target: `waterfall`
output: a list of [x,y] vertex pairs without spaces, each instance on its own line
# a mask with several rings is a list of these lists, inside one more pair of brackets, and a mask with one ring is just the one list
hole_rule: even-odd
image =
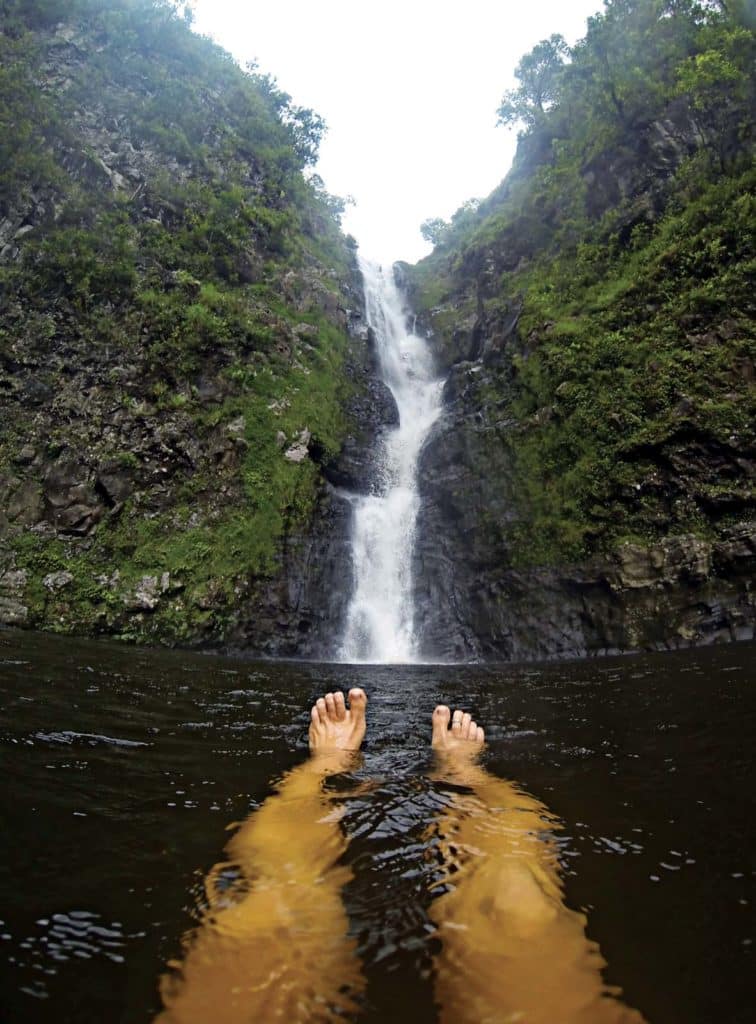
[[408,314],[391,271],[360,258],[368,323],[374,333],[382,378],[394,396],[399,411],[399,425],[383,435],[379,459],[379,478],[373,494],[353,498],[352,551],[354,585],[340,656],[347,662],[413,662],[416,656],[417,642],[412,592],[412,556],[419,503],[416,466],[423,443],[440,412],[443,381],[437,378],[427,342],[408,327]]

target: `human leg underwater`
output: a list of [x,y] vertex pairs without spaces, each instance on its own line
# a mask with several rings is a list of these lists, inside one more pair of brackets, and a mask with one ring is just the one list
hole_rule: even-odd
[[[310,759],[290,771],[260,808],[251,814],[227,845],[228,861],[216,866],[206,878],[207,907],[199,926],[186,937],[184,956],[160,982],[164,1009],[155,1024],[239,1024],[251,1021],[283,1020],[294,1023],[337,1021],[356,1012],[364,981],[340,890],[352,876],[348,868],[337,864],[347,845],[340,825],[341,805],[324,791],[324,780],[353,766],[365,732],[366,695],[357,687],[349,692],[349,708],[342,693],[328,693],[312,707],[309,731]],[[237,876],[237,884],[222,889],[217,882],[231,871]]]
[[[206,880],[207,906],[200,924],[186,939],[184,957],[160,983],[165,1008],[155,1024],[198,1024],[210,1019],[222,1024],[283,1019],[293,1022],[351,1020],[359,1013],[366,984],[342,899],[342,888],[354,876],[340,861],[348,843],[340,824],[342,799],[328,795],[323,783],[332,775],[351,770],[364,735],[366,698],[362,689],[351,690],[348,709],[342,693],[328,693],[312,706],[309,731],[311,758],[286,775],[270,798],[246,820],[227,845],[229,860],[213,869]],[[486,736],[470,715],[441,706],[432,714],[433,780],[448,788],[446,807],[431,827],[441,864],[429,913],[441,946],[435,958],[435,988],[441,1024],[525,1021],[531,1024],[643,1024],[640,1014],[621,1003],[602,982],[600,950],[585,936],[585,916],[565,906],[552,831],[558,826],[544,805],[514,785],[487,772],[478,761]],[[232,865],[237,882],[223,886]]]
[[436,761],[434,778],[452,789],[447,807],[434,826],[442,862],[442,875],[436,886],[443,893],[434,900],[429,911],[442,945],[436,959],[436,995],[442,1024],[498,1024],[518,1020],[542,1024],[642,1024],[642,1015],[624,1005],[605,985],[600,973],[604,963],[598,948],[585,934],[586,917],[565,906],[555,844],[547,835],[558,825],[544,805],[512,783],[491,775],[478,761],[485,742],[484,732],[467,713],[439,705],[432,717],[432,744]]

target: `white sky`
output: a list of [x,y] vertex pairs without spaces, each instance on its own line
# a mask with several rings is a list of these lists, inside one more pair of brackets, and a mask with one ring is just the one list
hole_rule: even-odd
[[571,43],[584,35],[586,18],[603,7],[601,0],[472,0],[450,3],[439,0],[258,0],[193,0],[196,30],[212,37],[242,62],[255,59],[299,105],[314,108],[329,124],[317,169],[330,192],[357,200],[344,216],[343,228],[355,235],[364,254],[384,262],[403,259],[413,263],[429,250],[418,229],[426,217],[449,216],[468,198],[487,196],[506,174],[515,149],[515,132],[496,126],[496,114],[503,92],[515,84],[514,67],[536,42],[558,31]]

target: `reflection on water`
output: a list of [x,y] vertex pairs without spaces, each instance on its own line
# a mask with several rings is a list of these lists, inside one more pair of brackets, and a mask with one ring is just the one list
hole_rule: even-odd
[[[159,978],[170,960],[207,964],[231,936],[231,949],[254,948],[257,974],[288,970],[293,988],[326,996],[307,1020],[332,1011],[371,1022],[484,1019],[478,999],[498,994],[501,1011],[537,992],[526,1020],[556,1020],[569,999],[585,1004],[584,1021],[639,1020],[636,1011],[653,1024],[743,1024],[753,1018],[753,756],[756,722],[751,646],[547,666],[389,667],[262,664],[0,633],[0,751],[6,783],[0,801],[5,852],[0,867],[0,1020],[150,1022],[160,1011]],[[306,707],[319,692],[363,684],[370,696],[368,740],[361,766],[306,789]],[[430,710],[441,700],[471,709],[486,726],[489,745],[480,778],[438,778],[428,751]],[[345,984],[328,992],[308,961],[294,965],[292,945],[255,939],[260,921],[287,921]],[[292,917],[291,884],[283,884],[283,862],[304,880]],[[163,983],[167,1006],[182,997],[179,971]],[[506,988],[496,960],[516,960]],[[622,1000],[606,998],[604,987],[622,986]],[[217,999],[206,1019],[223,1020]]]

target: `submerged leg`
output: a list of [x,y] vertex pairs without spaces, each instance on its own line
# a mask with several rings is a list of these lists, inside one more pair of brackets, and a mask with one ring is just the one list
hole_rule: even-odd
[[[229,863],[216,866],[205,881],[209,906],[199,927],[188,936],[183,961],[172,963],[173,973],[163,976],[160,986],[164,1007],[155,1024],[234,1024],[280,1020],[293,1024],[342,1020],[344,1015],[356,1010],[364,982],[340,892],[352,873],[337,863],[347,844],[339,826],[340,808],[323,790],[325,777],[349,769],[365,734],[366,695],[360,688],[349,692],[349,710],[341,693],[330,693],[317,701],[312,710],[309,737],[312,757],[286,775],[273,795],[247,819],[228,844]],[[216,880],[233,867],[240,882],[221,892]]]
[[432,745],[436,753],[438,779],[467,788],[468,792],[455,792],[439,823],[440,848],[446,873],[439,885],[447,890],[433,902],[430,912],[443,947],[436,960],[436,993],[442,1024],[556,1024],[642,1024],[642,1016],[616,999],[600,977],[604,962],[597,947],[585,934],[586,916],[565,907],[554,842],[543,837],[544,830],[556,827],[545,806],[510,783],[492,776],[479,765],[478,756],[484,745],[484,731],[466,714],[439,705],[434,712]]

